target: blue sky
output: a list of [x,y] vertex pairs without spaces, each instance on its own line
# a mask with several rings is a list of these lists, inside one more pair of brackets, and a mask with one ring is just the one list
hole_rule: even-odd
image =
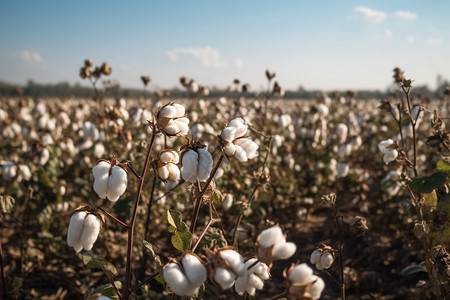
[[318,88],[326,90],[370,88],[384,89],[391,84],[392,69],[397,66],[405,70],[406,76],[415,80],[417,84],[428,84],[433,88],[438,74],[450,80],[450,1],[274,1],[76,1],[0,1],[0,80],[16,83],[24,83],[29,79],[43,83],[67,81],[84,83],[77,75],[84,58],[91,58],[96,65],[106,60],[114,70],[110,77],[126,87],[141,87],[140,75],[150,75],[152,89],[179,86],[178,79],[181,75],[193,78],[202,85],[227,87],[235,77],[249,83],[255,89],[265,88],[266,84],[264,73],[267,68],[277,73],[276,80],[287,89],[297,89],[300,85],[307,89]]

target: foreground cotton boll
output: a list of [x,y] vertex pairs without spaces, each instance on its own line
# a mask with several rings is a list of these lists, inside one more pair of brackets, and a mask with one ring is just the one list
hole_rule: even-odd
[[227,262],[230,267],[237,276],[244,276],[246,271],[246,270],[243,257],[237,252],[233,250],[223,250],[219,252],[221,258]]
[[313,271],[307,264],[303,263],[294,267],[291,271],[288,276],[288,280],[292,283],[301,283],[305,282],[313,275]]
[[100,231],[101,223],[100,219],[96,216],[93,214],[89,214],[84,220],[84,226],[80,240],[81,244],[84,249],[88,251],[91,250],[94,244],[98,237]]
[[214,277],[214,281],[223,289],[221,290],[226,290],[231,288],[235,282],[236,276],[232,271],[225,268],[220,267],[215,269]]
[[220,137],[224,145],[223,149],[225,153],[228,157],[233,157],[242,162],[245,162],[249,159],[253,159],[259,155],[258,150],[258,145],[246,136],[247,131],[248,127],[242,118],[236,118],[231,121],[228,125],[222,132]]
[[236,280],[235,285],[235,289],[238,294],[242,295],[246,292],[252,296],[254,296],[256,290],[261,290],[264,285],[264,280],[270,279],[270,275],[268,271],[268,266],[261,262],[257,262],[257,258],[253,258],[245,262],[245,267],[247,271],[245,276],[239,276]]
[[74,213],[70,220],[69,226],[67,234],[67,242],[69,246],[74,248],[74,250],[78,253],[83,247],[80,240],[83,232],[84,225],[84,221],[86,217],[86,212],[82,211]]
[[3,179],[8,181],[15,177],[17,173],[17,166],[11,161],[7,161],[2,167],[2,175]]
[[266,248],[271,247],[276,244],[281,243],[285,243],[286,241],[281,229],[279,226],[275,226],[261,232],[261,233],[258,238],[258,242],[260,247]]
[[213,161],[211,154],[204,148],[194,150],[190,150],[184,153],[182,160],[182,176],[184,180],[191,183],[195,183],[197,180],[204,181],[208,179],[211,172],[212,171]]
[[188,280],[184,273],[182,272],[180,267],[176,264],[175,263],[171,263],[165,267],[163,271],[163,276],[165,280],[168,284],[170,288],[175,294],[179,295],[184,296],[186,292],[190,289],[190,285]]
[[190,254],[187,254],[183,257],[182,262],[183,268],[186,275],[191,285],[195,286],[196,288],[200,286],[202,283],[206,281],[207,276],[206,269],[198,258],[194,255]]
[[273,250],[273,259],[276,260],[288,259],[290,257],[296,252],[296,246],[295,244],[290,242],[285,242],[287,243],[276,244],[274,245]]
[[104,199],[107,195],[108,182],[110,165],[109,163],[105,161],[101,161],[93,168],[94,182],[93,188],[100,198]]
[[388,147],[392,145],[393,145],[394,141],[392,139],[388,139],[388,140],[381,141],[378,145],[378,147],[380,151],[380,152],[384,153],[389,150]]
[[189,128],[189,119],[185,117],[185,109],[182,105],[174,103],[170,103],[160,108],[157,114],[157,126],[159,130],[168,136],[184,136],[188,134]]
[[395,149],[389,149],[385,152],[384,153],[383,160],[385,164],[389,164],[390,162],[395,161],[398,156],[398,151]]
[[[93,168],[94,182],[93,188],[98,195],[102,199],[108,198],[111,202],[116,202],[119,198],[125,191],[127,187],[127,174],[125,170],[121,167],[117,165],[112,166],[109,161],[101,161]],[[115,158],[114,163],[115,165]]]

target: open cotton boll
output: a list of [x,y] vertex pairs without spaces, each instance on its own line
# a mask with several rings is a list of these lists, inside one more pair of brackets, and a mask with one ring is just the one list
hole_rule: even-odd
[[251,274],[248,278],[248,284],[257,289],[260,290],[263,288],[264,284],[263,280],[254,274]]
[[243,257],[237,252],[233,250],[222,250],[224,251],[220,251],[220,255],[224,260],[228,262],[229,266],[230,266],[237,276],[243,276],[246,274],[246,270]]
[[92,214],[90,214],[85,218],[84,222],[84,226],[80,240],[82,245],[84,249],[88,251],[91,250],[99,234],[101,225],[100,220],[98,217]]
[[179,162],[179,156],[177,152],[175,151],[163,151],[159,156],[159,158],[162,162],[167,163],[171,163],[178,164]]
[[172,118],[176,117],[177,113],[177,107],[173,105],[169,105],[161,109],[158,115],[158,117],[163,118]]
[[94,182],[93,188],[100,198],[104,199],[107,195],[108,184],[109,174],[110,165],[108,162],[102,161],[101,161],[93,168]]
[[296,250],[296,246],[294,243],[288,242],[287,243],[283,243],[277,244],[274,245],[272,254],[274,259],[286,259],[290,257],[294,254]]
[[232,156],[235,154],[236,150],[236,145],[235,145],[231,143],[227,145],[226,145],[224,149],[225,150],[225,154],[231,157]]
[[227,269],[219,267],[215,269],[214,276],[214,281],[219,284],[223,291],[224,290],[231,288],[235,282],[236,276],[233,272]]
[[262,248],[266,248],[271,247],[276,244],[285,243],[286,241],[281,229],[279,226],[275,226],[261,232],[258,243]]
[[316,264],[319,263],[321,255],[322,254],[320,250],[316,249],[316,250],[312,252],[310,259],[310,263],[312,264]]
[[248,279],[246,276],[238,277],[237,276],[235,283],[235,290],[238,294],[242,296],[246,291],[247,287],[247,283]]
[[311,295],[313,299],[319,299],[323,290],[325,286],[325,284],[323,280],[319,277],[315,275],[311,275],[309,279],[309,281],[315,281],[315,283],[309,288],[309,292]]
[[251,140],[247,138],[243,139],[239,139],[235,141],[235,143],[236,145],[241,147],[246,153],[247,158],[250,159],[254,158],[258,156],[258,151],[257,153],[258,147],[258,145],[254,142]]
[[2,176],[4,180],[8,180],[8,181],[15,177],[17,172],[17,168],[13,162],[11,161],[7,161],[2,167]]
[[165,267],[163,271],[163,275],[164,279],[168,284],[171,290],[176,294],[182,296],[190,289],[190,285],[188,280],[178,265],[174,263],[171,263]]
[[[76,245],[80,246],[81,245],[80,240],[83,230],[84,226],[84,221],[86,217],[87,213],[83,211],[79,211],[79,212],[74,213],[71,218],[70,221],[67,234],[67,242],[70,247],[74,247],[74,249]],[[81,249],[80,248],[77,252],[77,249],[74,250],[78,253]]]
[[114,202],[118,200],[118,199],[125,191],[127,187],[127,175],[126,171],[122,168],[118,166],[114,166],[111,171],[111,175],[109,177],[108,184],[108,188],[107,195],[109,200]]
[[200,261],[196,256],[189,254],[187,254],[183,257],[182,262],[183,268],[186,275],[188,279],[191,284],[196,286],[197,287],[201,285],[202,283],[206,281],[207,276],[206,269]]
[[379,142],[378,147],[381,152],[384,153],[389,150],[388,147],[392,145],[395,142],[391,139],[387,139],[389,140],[386,140]]
[[175,135],[180,132],[180,129],[174,121],[174,120],[171,119],[164,128],[164,132],[171,135]]
[[222,131],[221,136],[224,140],[230,143],[232,143],[235,138],[236,130],[236,128],[234,127],[227,127]]
[[188,182],[193,183],[197,180],[198,172],[198,155],[196,151],[192,150],[190,150],[183,155],[182,162],[182,176],[184,180]]
[[342,162],[337,165],[337,177],[344,177],[348,175],[349,171],[349,167],[347,163]]
[[169,175],[168,179],[171,181],[175,182],[179,180],[180,178],[180,171],[178,167],[174,164],[170,163],[166,165],[169,173]]
[[19,165],[19,172],[23,179],[27,181],[31,179],[32,175],[30,169],[27,165]]
[[398,155],[398,151],[395,149],[389,149],[384,153],[383,160],[384,161],[386,165],[387,164],[395,160],[397,160],[396,159]]
[[48,162],[50,155],[49,150],[46,148],[45,147],[41,153],[39,160],[39,164],[43,166],[44,165]]
[[309,278],[313,275],[313,271],[309,266],[304,263],[296,266],[292,269],[288,276],[289,281],[292,283],[302,283],[308,281]]
[[178,134],[184,136],[188,134],[189,130],[189,123],[185,124],[187,123],[183,122],[183,119],[188,119],[186,118],[181,118],[179,119],[175,119],[174,121],[175,125],[179,128],[179,130]]
[[176,108],[175,118],[176,117],[181,117],[185,115],[185,107],[180,104],[176,103],[172,104],[174,105],[172,106]]
[[169,170],[167,166],[163,166],[157,169],[159,178],[164,181],[168,180],[168,179],[170,175],[170,174]]
[[328,252],[325,253],[324,252],[320,258],[320,264],[326,269],[330,267],[333,263],[334,259],[332,254]]
[[227,127],[232,127],[236,128],[235,137],[235,139],[244,136],[247,132],[248,128],[248,124],[247,126],[242,118],[235,118],[229,123]]
[[248,161],[247,155],[245,151],[241,146],[237,145],[235,145],[235,151],[234,156],[237,160],[241,162],[245,162]]
[[207,180],[212,170],[213,162],[213,160],[211,154],[205,149],[198,149],[199,158],[198,165],[198,171],[197,175],[199,180],[203,181]]
[[96,143],[93,150],[94,156],[98,158],[102,157],[105,152],[105,148],[103,144],[101,143]]

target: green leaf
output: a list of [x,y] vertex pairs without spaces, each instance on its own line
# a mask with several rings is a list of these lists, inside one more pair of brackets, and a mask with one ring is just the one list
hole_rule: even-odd
[[192,235],[191,234],[188,230],[186,231],[176,231],[172,236],[171,241],[173,246],[177,249],[183,252],[189,249]]
[[2,213],[11,213],[11,211],[15,204],[15,200],[12,196],[6,195],[0,195],[0,209]]
[[222,195],[217,195],[219,194],[214,193],[213,198],[213,202],[220,205],[221,203],[222,205],[223,199]]
[[434,189],[438,188],[444,184],[447,178],[447,174],[443,172],[439,171],[438,171],[429,176],[417,177],[412,177],[410,182],[408,183],[413,192],[418,193],[423,193],[427,194],[431,193]]
[[38,172],[38,178],[39,184],[43,187],[47,188],[48,189],[53,189],[53,185],[54,186],[49,176],[43,169],[39,169]]
[[[108,283],[97,287],[94,289],[93,294],[96,294],[101,293],[101,294],[110,298],[116,299],[120,299],[119,298],[111,284]],[[119,290],[122,286],[122,282],[118,281],[114,281],[114,283]]]
[[83,258],[83,262],[87,267],[92,269],[97,268],[98,268],[102,269],[106,271],[110,277],[115,277],[118,273],[115,267],[105,259],[103,258],[97,258],[90,253],[88,252],[83,252],[82,254]]
[[430,193],[426,194],[422,194],[422,197],[423,195],[425,201],[425,205],[429,206],[430,207],[436,207],[437,205],[437,195],[435,190],[434,190]]
[[420,272],[427,272],[426,269],[425,265],[422,263],[418,265],[412,265],[407,267],[403,269],[400,273],[403,276],[405,276]]

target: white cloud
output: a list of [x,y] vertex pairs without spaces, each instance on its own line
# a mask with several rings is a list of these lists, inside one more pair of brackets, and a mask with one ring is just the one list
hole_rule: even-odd
[[386,29],[384,32],[385,36],[388,38],[392,37],[393,34],[392,33],[389,29]]
[[416,38],[413,36],[407,36],[406,40],[410,43],[411,43],[415,42]]
[[183,58],[194,59],[200,61],[203,66],[208,67],[218,68],[225,67],[226,63],[221,59],[218,50],[208,46],[209,47],[197,48],[179,48],[168,51],[167,50],[166,54],[171,62],[177,62]]
[[394,12],[394,16],[395,16],[401,19],[408,21],[412,21],[416,19],[417,18],[417,14],[409,11],[399,11],[401,10]]
[[25,50],[23,51],[19,51],[14,53],[14,56],[20,60],[24,62],[35,62],[35,63],[43,61],[42,60],[42,58],[40,54],[39,53]]
[[243,60],[241,59],[235,59],[233,62],[235,66],[235,67],[240,68],[243,66]]
[[429,39],[427,40],[427,44],[436,46],[441,45],[443,44],[443,40],[440,38],[435,38],[433,39]]
[[382,11],[379,11],[371,9],[367,7],[359,6],[357,6],[353,8],[354,12],[355,12],[366,20],[370,22],[377,23],[385,19],[386,17],[386,13]]

